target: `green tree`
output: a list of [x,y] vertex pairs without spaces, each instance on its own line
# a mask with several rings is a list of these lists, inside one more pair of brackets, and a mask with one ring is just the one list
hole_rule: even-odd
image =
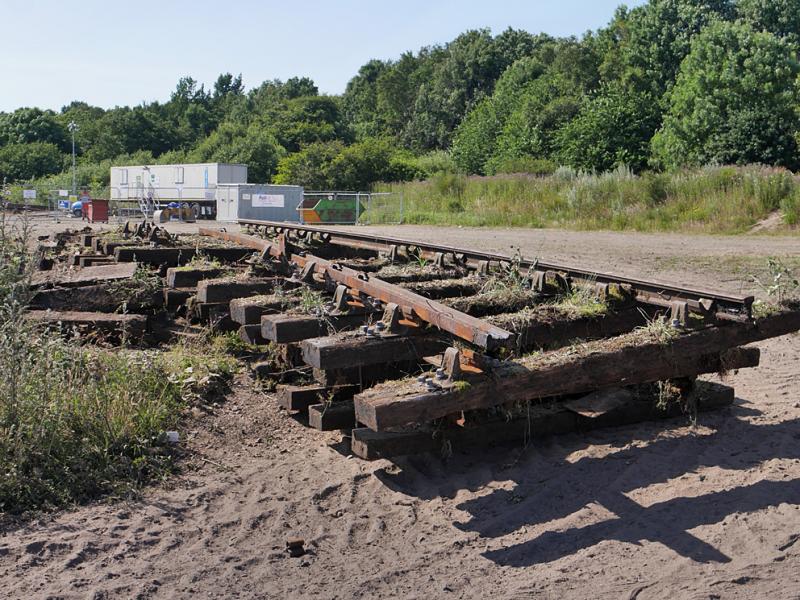
[[9,144],[20,144],[40,142],[54,145],[64,152],[71,150],[71,141],[65,128],[58,120],[53,111],[44,111],[37,108],[20,108],[11,113],[0,113],[0,145]]
[[482,99],[491,95],[495,82],[505,67],[488,29],[469,31],[460,35],[447,45],[444,59],[435,66],[432,78],[421,85],[415,102],[413,115],[406,128],[404,136],[410,146],[422,150],[448,147],[451,141],[452,134],[469,109]]
[[668,167],[714,163],[739,164],[755,162],[793,167],[798,165],[796,133],[800,130],[798,115],[798,64],[792,58],[789,43],[769,33],[756,31],[747,23],[718,23],[711,26],[694,40],[691,52],[682,65],[676,84],[669,97],[669,108],[662,127],[653,140],[653,151],[658,164]]
[[354,132],[357,139],[377,135],[382,129],[381,120],[378,113],[378,80],[380,76],[387,68],[387,63],[380,60],[371,60],[360,68],[358,74],[349,81],[342,100],[344,116]]
[[286,156],[279,161],[274,182],[278,184],[285,184],[300,185],[309,190],[323,190],[329,188],[329,181],[327,171],[331,162],[339,155],[345,147],[339,140],[329,142],[318,142],[310,144],[299,151]]
[[349,140],[350,136],[341,112],[339,99],[331,96],[303,96],[281,102],[263,114],[261,120],[268,125],[282,146],[291,152],[299,151],[301,147],[312,143],[336,140]]
[[200,162],[221,162],[242,163],[248,165],[248,177],[251,181],[260,183],[269,182],[277,169],[279,159],[284,155],[284,151],[270,131],[254,123],[247,127],[241,124],[227,123],[222,123],[214,132],[201,143],[190,155],[191,159]]
[[732,18],[733,14],[733,4],[731,0],[652,0],[646,4],[630,11],[627,15],[626,35],[621,52],[624,66],[621,74],[623,81],[642,91],[648,91],[659,98],[673,83],[682,61],[691,49],[692,39],[711,23]]
[[459,169],[467,173],[476,174],[485,174],[485,168],[486,164],[495,152],[497,138],[502,129],[502,125],[497,116],[494,102],[490,99],[486,99],[471,110],[457,130],[451,149],[452,157]]
[[[62,127],[69,136],[68,126],[69,122],[75,122],[79,128],[75,131],[76,151],[79,155],[85,153],[94,146],[100,134],[100,123],[106,111],[100,107],[92,106],[82,101],[74,101],[62,108],[57,118]],[[66,151],[72,151],[70,146]]]
[[401,160],[395,160],[398,156],[395,143],[387,138],[369,138],[345,148],[336,156],[332,160],[325,170],[328,187],[332,189],[363,191],[369,190],[373,183],[381,181],[397,181],[411,179],[415,173],[414,169]]
[[378,130],[400,136],[407,126],[413,115],[416,100],[421,85],[431,77],[434,65],[445,54],[441,48],[424,48],[415,56],[409,52],[403,54],[398,61],[391,63],[378,75],[376,83],[376,113],[375,120]]
[[91,160],[102,160],[124,154],[131,154],[140,150],[149,150],[155,157],[174,148],[179,140],[178,131],[168,117],[155,107],[140,106],[133,108],[116,108],[105,113],[99,124],[100,132],[92,147],[86,152]]
[[319,96],[319,91],[313,80],[307,77],[292,77],[285,82],[281,89],[281,95],[286,99],[299,98],[305,96]]
[[10,182],[28,180],[60,172],[64,167],[65,156],[55,144],[40,142],[6,144],[0,148],[0,181],[6,180]]
[[610,84],[603,87],[599,93],[585,102],[576,116],[562,127],[556,134],[557,155],[562,163],[580,169],[592,171],[606,171],[620,165],[626,165],[637,171],[646,166],[649,155],[649,142],[658,124],[659,114],[657,104],[649,94],[633,91],[620,84]]
[[739,16],[758,30],[765,30],[779,37],[784,38],[796,47],[800,42],[800,0],[737,0],[736,9]]
[[535,56],[525,57],[517,61],[505,71],[498,81],[491,99],[481,103],[469,113],[457,129],[452,146],[453,158],[461,169],[469,173],[490,174],[496,170],[498,164],[525,157],[548,158],[552,155],[551,137],[561,124],[576,115],[583,93],[583,78],[570,72],[561,74],[568,63],[560,60],[566,52],[573,56],[573,43],[548,46]]
[[504,125],[498,137],[493,155],[486,165],[487,172],[494,172],[499,165],[510,160],[531,157],[542,159],[552,159],[556,151],[556,134],[562,126],[576,116],[582,105],[583,91],[575,86],[574,78],[554,72],[545,75],[529,83],[517,97],[517,101],[505,120]]

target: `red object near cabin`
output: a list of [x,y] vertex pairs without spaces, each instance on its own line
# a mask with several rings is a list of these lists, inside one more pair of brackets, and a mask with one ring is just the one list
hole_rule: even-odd
[[108,222],[109,216],[109,201],[105,199],[91,199],[91,202],[82,204],[82,209],[88,222],[92,223],[97,222]]

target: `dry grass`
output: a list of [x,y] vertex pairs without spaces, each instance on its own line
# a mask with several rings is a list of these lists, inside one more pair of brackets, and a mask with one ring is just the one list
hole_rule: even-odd
[[[431,181],[379,186],[379,190],[404,194],[405,223],[448,225],[483,226],[556,227],[589,230],[603,229],[649,231],[677,231],[715,233],[742,233],[777,210],[782,210],[787,230],[797,224],[800,201],[800,186],[792,174],[784,170],[758,166],[742,167],[709,167],[666,174],[648,173],[638,176],[623,168],[599,175],[578,173],[562,168],[552,176],[506,175],[487,177],[460,177],[458,185],[442,187]],[[370,222],[380,222],[377,214]]]

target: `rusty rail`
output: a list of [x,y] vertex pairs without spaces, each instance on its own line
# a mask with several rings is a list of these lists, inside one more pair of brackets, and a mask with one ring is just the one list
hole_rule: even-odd
[[489,350],[513,346],[515,335],[478,318],[473,317],[400,287],[364,273],[309,254],[296,254],[287,251],[279,244],[251,236],[205,228],[200,228],[199,234],[225,240],[259,251],[268,251],[270,255],[276,258],[284,258],[302,269],[318,273],[339,284],[345,285],[352,290],[380,300],[384,302],[397,304],[407,317],[416,317],[442,330],[485,349]]
[[[552,271],[562,273],[571,279],[594,283],[623,285],[628,287],[638,302],[667,308],[676,302],[686,302],[690,311],[713,315],[722,320],[745,321],[750,319],[753,296],[738,296],[719,291],[687,287],[657,280],[648,280],[589,270],[573,266],[523,258],[518,261],[520,268],[542,272]],[[394,248],[414,248],[425,258],[432,259],[438,254],[454,256],[460,262],[472,261],[474,266],[478,262],[510,264],[518,259],[502,254],[460,248],[439,244],[321,227],[280,222],[240,219],[239,224],[273,229],[277,232],[294,232],[300,235],[307,233],[319,235],[323,241],[339,245],[389,252]]]

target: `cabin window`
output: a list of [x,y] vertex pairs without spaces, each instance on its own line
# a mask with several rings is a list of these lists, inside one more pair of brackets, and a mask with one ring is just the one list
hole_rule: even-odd
[[126,169],[122,169],[121,172],[121,176],[120,181],[121,185],[127,185],[128,183],[128,170]]
[[180,184],[184,183],[184,168],[182,167],[176,167],[175,172],[175,182],[176,184]]

